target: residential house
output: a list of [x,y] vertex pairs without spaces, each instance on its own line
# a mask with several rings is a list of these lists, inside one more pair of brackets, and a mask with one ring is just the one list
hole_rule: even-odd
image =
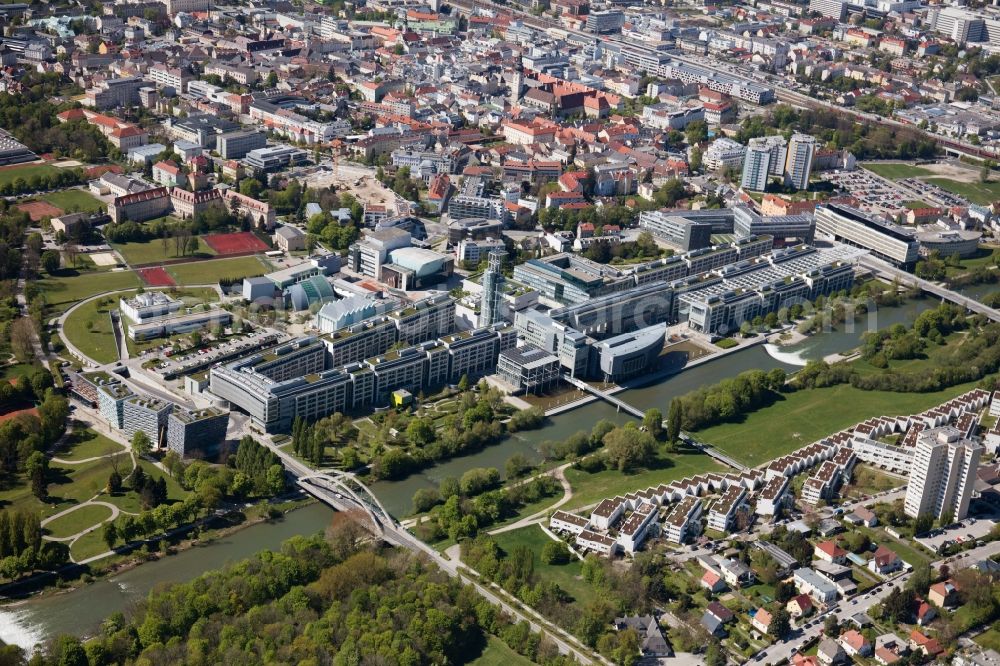
[[814,608],[813,602],[809,596],[805,594],[800,594],[790,599],[786,604],[786,609],[792,618],[799,618],[810,614]]
[[883,545],[880,545],[868,563],[868,568],[872,571],[881,575],[887,575],[903,568],[903,561],[895,552]]
[[816,545],[814,549],[814,557],[827,562],[838,564],[844,564],[846,560],[847,551],[842,548],[832,541],[825,541]]
[[936,639],[928,637],[916,629],[911,631],[909,638],[909,646],[915,651],[921,652],[927,656],[933,658],[940,654],[944,650]]
[[735,614],[718,601],[711,601],[707,607],[706,611],[724,624],[727,624],[735,620]]
[[721,576],[717,573],[710,570],[706,570],[700,581],[700,585],[712,593],[718,593],[727,589],[727,587]]
[[878,522],[876,514],[870,510],[864,507],[859,507],[845,517],[844,519],[854,525],[863,525],[870,528],[877,526]]
[[762,634],[767,634],[773,618],[771,613],[763,608],[758,608],[751,620],[751,626],[756,630]]
[[958,589],[953,579],[934,584],[930,588],[926,599],[931,603],[940,608],[946,608],[956,605],[958,601]]
[[856,630],[852,629],[841,635],[839,639],[842,648],[847,656],[851,657],[855,656],[866,657],[871,656],[873,652],[872,646],[862,634]]
[[846,661],[846,654],[839,643],[830,637],[823,637],[820,642],[817,651],[817,657],[820,663],[829,666]]

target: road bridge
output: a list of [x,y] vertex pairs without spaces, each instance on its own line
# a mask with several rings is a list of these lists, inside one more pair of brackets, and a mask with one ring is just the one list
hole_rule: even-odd
[[916,287],[927,293],[960,306],[974,313],[983,315],[995,322],[1000,322],[1000,312],[976,300],[967,297],[939,284],[925,280],[905,271],[899,269],[870,255],[865,255],[859,261],[859,265],[870,270],[879,276],[904,285]]

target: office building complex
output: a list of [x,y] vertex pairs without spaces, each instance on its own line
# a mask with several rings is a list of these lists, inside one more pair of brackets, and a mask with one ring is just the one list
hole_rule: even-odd
[[182,409],[174,409],[167,418],[166,447],[183,457],[194,454],[203,455],[215,455],[225,439],[229,418],[228,413],[216,408],[208,408],[191,411]]
[[251,151],[266,147],[266,136],[263,132],[251,131],[235,131],[219,135],[216,139],[217,150],[223,159],[242,159]]
[[173,403],[156,398],[134,395],[123,402],[123,423],[121,428],[130,441],[136,432],[144,432],[154,448],[159,447],[163,440],[167,425],[167,419],[173,408]]
[[511,387],[513,393],[540,394],[552,387],[560,376],[560,365],[558,357],[528,343],[520,347],[509,349],[501,352],[498,358],[497,373],[500,378]]
[[733,209],[734,227],[734,233],[739,239],[751,236],[769,236],[773,238],[775,245],[783,245],[791,239],[797,242],[812,244],[815,234],[815,223],[812,214],[785,215],[766,217],[758,214],[746,206],[740,206]]
[[249,414],[254,423],[268,432],[287,432],[296,416],[312,420],[334,413],[387,405],[393,393],[402,390],[414,393],[441,386],[464,375],[476,376],[488,373],[496,368],[499,353],[514,346],[516,339],[514,329],[505,323],[423,342],[413,346],[385,351],[361,361],[333,368],[325,344],[316,338],[303,338],[277,348],[227,364],[213,367],[210,373],[210,392]]
[[124,402],[134,396],[134,392],[124,384],[116,381],[102,382],[97,388],[97,402],[100,413],[113,427],[121,430],[124,426]]
[[816,231],[846,243],[866,249],[876,256],[900,267],[911,268],[918,259],[920,245],[913,232],[898,225],[880,222],[858,210],[849,206],[838,204],[824,204],[816,208],[815,217]]
[[699,249],[711,246],[711,236],[713,232],[713,225],[710,221],[697,219],[693,216],[685,215],[683,211],[642,211],[639,216],[639,226],[660,238],[684,251]]
[[483,288],[481,313],[478,321],[479,326],[488,326],[502,320],[502,288],[504,280],[501,272],[503,260],[506,256],[506,251],[498,247],[489,253],[489,265],[483,276],[482,284]]
[[962,520],[967,515],[980,458],[983,451],[982,446],[962,436],[961,432],[950,425],[922,431],[917,440],[904,503],[904,511],[908,516],[915,517],[930,515],[937,519],[947,514],[955,520]]
[[784,181],[786,186],[793,187],[798,190],[807,190],[816,146],[816,139],[810,135],[798,134],[793,134],[788,144],[787,153],[784,168]]

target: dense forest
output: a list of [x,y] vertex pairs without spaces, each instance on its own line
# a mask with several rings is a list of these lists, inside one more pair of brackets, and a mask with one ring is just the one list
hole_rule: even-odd
[[363,530],[348,521],[329,530],[328,537],[293,537],[277,552],[267,551],[186,583],[155,590],[128,619],[119,613],[106,619],[98,636],[84,644],[71,635],[55,639],[44,654],[30,660],[38,666],[96,666],[104,664],[138,664],[149,666],[172,664],[311,664],[403,666],[426,664],[463,664],[476,658],[485,647],[488,633],[500,636],[511,648],[547,666],[561,666],[569,661],[558,656],[554,646],[530,632],[526,625],[512,623],[471,588],[452,580],[424,559],[410,553],[371,545]]

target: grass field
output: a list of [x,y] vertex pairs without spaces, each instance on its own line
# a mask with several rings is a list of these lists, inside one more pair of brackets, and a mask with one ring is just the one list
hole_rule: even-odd
[[965,198],[975,204],[986,205],[1000,199],[1000,182],[996,181],[985,183],[971,183],[961,182],[946,178],[925,178],[926,182],[934,184],[941,188]]
[[[150,461],[142,460],[140,464],[147,476],[154,480],[161,478],[166,479],[168,502],[181,501],[192,493],[185,490],[171,477],[156,467]],[[135,492],[127,491],[114,496],[104,495],[101,499],[117,506],[123,511],[133,513],[140,513],[143,509],[140,497]],[[125,469],[130,471],[130,465],[126,464]],[[123,476],[127,475],[123,472]]]
[[627,474],[614,470],[606,470],[594,473],[568,467],[565,474],[574,491],[573,499],[568,502],[567,508],[577,508],[592,505],[603,499],[643,489],[652,486],[710,471],[725,471],[722,467],[706,454],[693,452],[683,452],[675,454],[659,453],[655,462],[649,469]]
[[102,505],[92,504],[83,506],[45,525],[44,529],[53,537],[59,538],[68,537],[107,520],[112,514],[111,509]]
[[80,306],[67,317],[63,327],[62,335],[83,353],[99,363],[113,362],[119,358],[110,317],[110,310],[117,307],[117,300],[111,297],[92,300]]
[[31,177],[36,176],[49,175],[61,171],[56,167],[46,164],[27,164],[17,167],[4,169],[0,169],[0,185],[12,183],[19,178],[29,181]]
[[94,457],[125,451],[122,446],[110,439],[89,429],[75,430],[67,437],[66,446],[57,451],[55,456],[68,461],[79,461]]
[[488,643],[480,656],[468,663],[468,666],[529,666],[534,663],[527,658],[515,652],[501,640],[493,636],[488,636]]
[[989,629],[973,639],[978,644],[984,648],[1000,651],[1000,621],[993,624]]
[[0,491],[0,508],[17,510],[21,509],[38,513],[39,517],[44,518],[92,498],[104,490],[112,468],[107,458],[76,465],[51,464],[48,477],[49,484],[48,489],[49,496],[44,503],[33,496],[27,483],[23,478],[18,479],[16,485]]
[[912,210],[931,207],[928,203],[920,200],[911,200],[904,203],[905,207]]
[[916,177],[932,176],[933,172],[928,169],[903,163],[862,163],[862,167],[884,178],[893,180]]
[[717,425],[697,432],[697,438],[713,445],[749,466],[755,466],[789,452],[868,418],[883,415],[899,415],[916,413],[946,401],[975,387],[976,383],[972,382],[932,393],[897,393],[859,390],[847,384],[832,387],[806,390],[785,394],[774,404],[747,415],[742,421]]
[[496,535],[493,538],[505,553],[510,554],[516,546],[525,546],[533,552],[534,572],[543,580],[556,583],[574,599],[573,603],[584,605],[597,599],[597,590],[582,579],[582,563],[573,556],[566,565],[554,565],[544,564],[541,560],[541,551],[544,545],[552,540],[536,524],[519,529]]
[[105,210],[105,205],[85,190],[75,188],[46,194],[42,195],[40,198],[62,209],[66,212],[95,212]]
[[95,530],[82,536],[74,541],[70,547],[70,553],[73,560],[78,562],[91,557],[102,554],[108,551],[106,543],[104,542],[102,530]]
[[204,284],[214,283],[223,278],[238,279],[246,277],[262,275],[273,270],[264,260],[253,256],[227,259],[219,259],[174,265],[167,268],[179,285]]
[[[183,255],[176,254],[176,246],[172,239],[168,239],[165,248],[162,240],[153,240],[145,242],[132,242],[112,245],[123,257],[129,265],[137,265],[161,263],[167,260],[177,259]],[[193,260],[203,257],[214,256],[214,252],[199,236],[197,251],[182,256]]]
[[60,313],[79,301],[103,292],[127,289],[139,286],[139,280],[132,271],[81,272],[70,270],[64,270],[54,277],[47,277],[38,281],[39,286],[44,290],[49,305],[54,312]]

